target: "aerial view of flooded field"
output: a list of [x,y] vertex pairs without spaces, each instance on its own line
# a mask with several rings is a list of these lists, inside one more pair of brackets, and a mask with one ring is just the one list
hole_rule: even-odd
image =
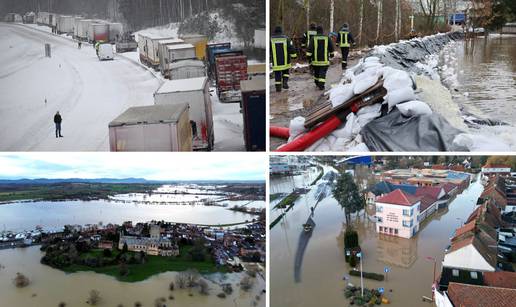
[[[271,185],[270,226],[271,271],[270,284],[271,306],[345,306],[354,300],[357,305],[359,300],[346,293],[350,287],[361,287],[360,264],[355,268],[346,260],[345,235],[348,228],[357,232],[362,271],[382,275],[381,280],[363,278],[363,288],[382,292],[377,302],[388,302],[393,306],[431,306],[432,294],[434,281],[438,278],[445,252],[456,229],[464,223],[477,206],[477,202],[484,189],[479,167],[483,161],[468,161],[463,168],[464,159],[450,157],[449,166],[435,165],[436,159],[419,160],[416,166],[413,158],[393,161],[396,157],[375,158],[377,160],[359,161],[347,160],[343,157],[319,157],[304,156],[296,157],[276,156],[271,159]],[[423,183],[427,175],[437,187],[446,186],[446,190],[454,185],[460,187],[447,195],[441,195],[441,202],[432,209],[420,209],[416,231],[408,238],[401,237],[403,226],[389,234],[379,233],[376,226],[381,225],[382,214],[374,208],[389,191],[380,191],[385,185],[396,193],[396,186],[408,191],[412,189],[418,195],[428,188],[419,186],[415,182]],[[335,197],[335,187],[339,186],[341,174],[348,174],[364,198],[363,209],[351,209],[350,216],[346,218],[346,211]],[[386,220],[396,218],[390,212]],[[417,176],[413,167],[420,167]],[[406,180],[414,185],[400,182]],[[358,276],[354,276],[350,271],[355,271]]]

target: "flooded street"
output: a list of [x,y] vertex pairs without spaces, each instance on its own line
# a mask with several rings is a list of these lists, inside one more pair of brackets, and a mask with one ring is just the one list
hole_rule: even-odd
[[[311,214],[310,207],[315,205],[315,197],[316,187],[312,187],[311,191],[298,199],[292,210],[286,213],[285,218],[270,231],[271,286],[271,307],[306,306],[346,306],[350,303],[344,296],[344,289],[347,283],[344,279],[350,269],[344,258],[344,232],[346,227],[344,213],[336,201],[330,195],[318,204],[312,217],[315,224],[311,237],[303,236],[303,225]],[[368,272],[382,273],[386,265],[391,269],[385,281],[379,282],[364,278],[364,286],[368,288],[385,287],[386,296],[391,302],[391,306],[432,306],[422,301],[422,295],[431,296],[431,289],[433,269],[433,262],[429,262],[425,257],[433,257],[437,259],[437,272],[440,272],[440,263],[444,256],[444,250],[449,244],[449,240],[453,232],[472,212],[483,189],[479,181],[477,181],[452,201],[447,209],[441,209],[421,224],[421,230],[415,237],[408,239],[378,235],[375,230],[375,223],[366,216],[357,220],[353,214],[353,226],[358,230],[360,244],[364,256],[363,269]],[[350,282],[355,285],[360,285],[360,278],[351,277]],[[295,264],[300,258],[301,264],[296,272]],[[271,180],[271,192],[276,182]],[[271,217],[275,215],[276,210],[272,210]],[[331,169],[325,167],[325,173]],[[300,238],[306,242],[300,243]]]
[[486,39],[479,37],[467,43],[461,41],[452,43],[445,48],[453,50],[448,57],[444,57],[445,69],[451,69],[452,73],[444,71],[445,78],[444,82],[451,90],[454,100],[471,113],[490,119],[500,120],[516,127],[516,110],[513,105],[516,100],[516,36],[492,34]]
[[[65,302],[69,306],[91,306],[86,303],[90,289],[97,289],[100,293],[101,301],[97,306],[107,306],[112,307],[121,304],[125,306],[134,306],[134,302],[140,302],[145,306],[154,306],[154,302],[157,298],[164,297],[167,301],[167,306],[183,306],[187,307],[200,306],[212,306],[216,307],[235,306],[250,306],[252,301],[259,295],[258,306],[265,306],[265,296],[260,292],[266,287],[263,279],[259,274],[254,280],[254,287],[248,292],[241,291],[238,284],[244,273],[218,274],[204,276],[209,280],[210,295],[200,295],[197,289],[191,290],[179,290],[169,291],[168,286],[170,282],[175,280],[176,272],[168,272],[154,276],[142,282],[132,283],[120,282],[109,276],[88,272],[82,272],[69,274],[40,264],[41,253],[38,246],[22,249],[0,250],[0,263],[3,267],[0,271],[0,306],[49,307],[56,307],[61,302]],[[27,287],[19,289],[13,285],[12,280],[17,272],[25,273],[32,283]],[[215,296],[222,291],[218,283],[231,283],[234,290],[232,294],[223,299]],[[173,300],[169,300],[169,295],[174,296]]]

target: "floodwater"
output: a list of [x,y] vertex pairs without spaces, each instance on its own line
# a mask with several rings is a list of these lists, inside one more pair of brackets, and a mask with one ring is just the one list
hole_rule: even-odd
[[[270,231],[270,283],[271,307],[307,306],[346,306],[350,303],[344,296],[344,289],[347,283],[342,277],[347,276],[350,269],[344,258],[343,236],[346,227],[344,213],[338,204],[330,195],[318,204],[312,217],[315,224],[311,237],[302,236],[303,227],[311,213],[310,207],[314,205],[316,186],[311,191],[297,201],[293,209],[287,213],[285,218]],[[425,257],[434,257],[437,261],[437,272],[440,272],[440,264],[444,256],[444,250],[449,244],[449,239],[454,231],[472,212],[483,189],[479,181],[476,181],[450,204],[449,208],[440,210],[424,222],[419,233],[410,239],[379,236],[375,231],[375,224],[367,217],[353,218],[353,226],[359,231],[359,240],[364,256],[363,271],[382,273],[386,265],[391,269],[386,281],[380,282],[364,279],[364,286],[368,288],[384,287],[387,291],[386,296],[391,302],[391,306],[433,306],[422,301],[422,296],[432,296],[431,288],[433,277],[433,262],[429,262]],[[360,278],[351,277],[350,282],[355,285],[360,285]],[[301,266],[296,273],[295,262],[302,258]],[[274,191],[275,182],[271,180],[271,191]],[[305,255],[298,255],[303,249]],[[307,241],[300,244],[300,239]],[[325,171],[331,170],[325,166]]]
[[[248,292],[241,291],[238,285],[243,273],[205,275],[210,288],[210,296],[201,295],[195,289],[190,292],[194,295],[189,297],[189,290],[181,290],[169,291],[168,286],[170,282],[175,280],[175,272],[168,272],[154,276],[142,282],[132,283],[120,282],[109,276],[88,272],[66,274],[61,271],[40,264],[41,253],[38,246],[29,248],[5,250],[0,250],[0,306],[49,307],[56,307],[61,302],[65,302],[67,306],[91,306],[86,303],[90,290],[95,289],[100,292],[101,301],[97,306],[107,306],[112,307],[120,305],[133,307],[135,302],[140,302],[145,306],[154,306],[154,301],[158,298],[165,297],[167,306],[183,306],[187,307],[202,306],[226,307],[231,306],[251,306],[254,301],[258,302],[257,306],[265,306],[265,295],[260,293],[265,287],[265,283],[262,277],[258,275],[254,280],[253,288]],[[28,287],[19,289],[13,285],[12,280],[18,271],[24,274],[32,281]],[[221,292],[220,283],[232,283],[234,292],[223,300],[215,296]],[[169,300],[169,295],[173,295],[174,300]]]
[[453,88],[451,91],[454,96],[454,100],[471,112],[490,119],[500,120],[516,127],[516,109],[513,104],[516,99],[516,35],[503,35],[493,34],[486,39],[479,37],[467,43],[460,41],[452,44],[455,52],[451,54],[456,60],[449,59],[445,64],[453,67],[456,73],[456,78],[453,83],[448,85]]
[[209,225],[237,223],[256,218],[256,216],[230,210],[220,206],[186,205],[168,204],[162,205],[156,204],[122,203],[99,200],[97,201],[25,202],[4,204],[0,206],[0,230],[22,231],[34,229],[38,225],[47,230],[61,229],[65,225],[69,224],[80,225],[103,223],[121,224],[125,221],[146,222],[153,220],[159,221],[161,220],[180,223],[205,224]]

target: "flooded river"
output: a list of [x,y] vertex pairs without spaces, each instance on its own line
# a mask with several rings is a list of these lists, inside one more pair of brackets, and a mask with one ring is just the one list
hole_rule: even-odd
[[[330,196],[319,203],[312,218],[316,226],[304,249],[304,254],[299,256],[300,238],[307,240],[302,235],[303,230],[302,226],[310,215],[310,207],[315,204],[315,193],[317,189],[313,188],[309,193],[299,199],[293,209],[287,213],[285,218],[270,231],[270,283],[271,307],[307,306],[346,306],[350,303],[344,296],[345,282],[342,277],[347,276],[350,268],[345,261],[343,239],[346,225],[343,211],[335,200]],[[444,256],[444,250],[449,244],[449,239],[454,231],[471,213],[484,187],[477,181],[455,199],[447,209],[440,210],[424,222],[419,233],[411,239],[379,236],[375,231],[375,224],[366,217],[354,221],[354,227],[358,230],[360,243],[364,256],[364,271],[381,273],[386,265],[391,269],[386,281],[380,282],[364,279],[364,286],[370,288],[384,287],[387,291],[386,297],[391,300],[391,306],[431,306],[431,304],[422,302],[422,295],[431,296],[431,289],[433,269],[433,263],[424,258],[429,256],[437,259],[437,272],[440,272],[440,263]],[[359,278],[351,277],[350,282],[355,285],[360,285]],[[301,256],[302,262],[296,273],[295,263]],[[271,192],[276,189],[271,185]]]
[[100,201],[78,201],[13,203],[0,205],[0,214],[2,218],[0,222],[0,230],[20,231],[33,229],[40,224],[45,229],[59,229],[68,224],[95,224],[100,222],[118,224],[128,221],[139,222],[158,221],[162,220],[171,222],[201,224],[226,224],[243,222],[255,218],[256,216],[229,210],[223,207],[215,206],[191,205],[178,205],[170,204],[164,205],[129,203],[120,203],[98,200]]
[[[127,307],[133,307],[135,302],[140,302],[145,306],[154,306],[154,301],[158,298],[164,297],[167,301],[167,306],[182,306],[186,307],[211,306],[217,307],[238,306],[253,306],[252,302],[259,296],[258,306],[265,306],[265,297],[261,292],[265,287],[265,281],[258,275],[254,280],[254,287],[248,292],[241,291],[238,284],[242,277],[242,273],[220,274],[205,276],[209,280],[210,296],[200,295],[196,289],[191,291],[194,296],[190,296],[188,290],[176,290],[172,292],[168,290],[169,283],[175,280],[175,272],[168,272],[154,276],[142,282],[132,283],[120,282],[109,276],[88,272],[66,274],[61,271],[40,264],[41,253],[38,246],[22,249],[0,250],[0,306],[47,307],[57,307],[60,302],[65,302],[69,306],[91,306],[86,303],[90,289],[95,289],[100,292],[101,302],[97,305],[113,307],[122,304]],[[31,284],[26,288],[18,289],[13,285],[12,280],[18,271],[23,273],[31,280]],[[220,283],[232,283],[234,292],[223,300],[215,296],[221,292]],[[168,299],[170,295],[174,296],[173,300]]]
[[491,119],[497,119],[516,126],[516,108],[512,105],[516,99],[516,35],[503,35],[493,34],[486,39],[482,37],[474,39],[466,44],[462,41],[452,43],[445,48],[453,51],[444,60],[444,66],[452,71],[445,83],[450,88],[456,102],[463,106],[472,113]]

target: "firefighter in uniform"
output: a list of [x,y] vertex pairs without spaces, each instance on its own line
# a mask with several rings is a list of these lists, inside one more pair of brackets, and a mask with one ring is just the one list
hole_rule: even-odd
[[337,40],[337,45],[341,48],[342,58],[342,70],[345,70],[347,68],[347,64],[349,52],[351,45],[355,46],[355,42],[352,35],[349,31],[349,27],[347,23],[345,23],[341,28],[338,33]]
[[[302,48],[306,51],[309,45],[311,40],[317,33],[316,29],[316,25],[313,23],[311,23],[309,27],[309,30],[304,33],[303,36],[302,44]],[[307,57],[307,60],[310,67],[310,71],[313,76],[313,67],[311,66],[310,57]]]
[[308,48],[307,52],[307,56],[310,57],[312,65],[314,68],[314,81],[316,85],[320,90],[324,90],[326,81],[326,74],[330,64],[330,58],[332,58],[334,54],[334,48],[329,36],[323,34],[323,30],[322,26],[317,26],[317,35],[314,36]]
[[297,54],[293,45],[292,41],[285,35],[284,35],[281,26],[276,26],[274,33],[271,37],[270,46],[272,61],[272,67],[275,77],[275,81],[276,91],[279,92],[283,89],[288,89],[289,70],[291,67],[291,59],[297,58]]

